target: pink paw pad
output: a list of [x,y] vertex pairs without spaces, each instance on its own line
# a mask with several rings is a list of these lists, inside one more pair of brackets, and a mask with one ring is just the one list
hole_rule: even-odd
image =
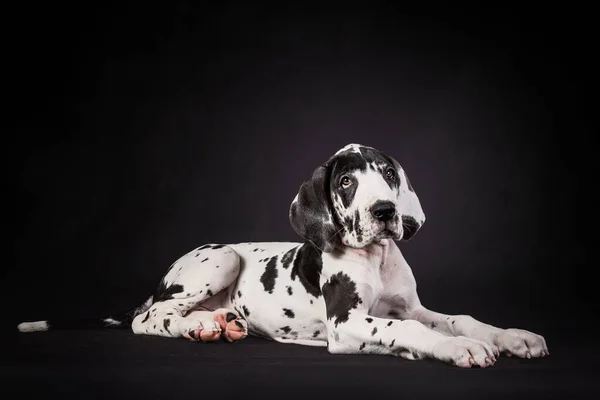
[[234,313],[230,312],[225,312],[227,313],[217,314],[215,320],[221,327],[224,333],[222,336],[226,341],[231,342],[239,341],[247,336],[247,328],[245,322]]

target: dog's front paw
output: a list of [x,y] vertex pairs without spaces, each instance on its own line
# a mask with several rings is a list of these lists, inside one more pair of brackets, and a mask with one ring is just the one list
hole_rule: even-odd
[[458,337],[448,337],[433,347],[433,356],[437,359],[464,368],[471,368],[474,364],[483,368],[491,366],[495,363],[496,359],[492,346],[485,342],[470,338],[460,336]]
[[500,351],[510,356],[514,355],[523,358],[530,358],[543,357],[550,354],[549,352],[544,338],[540,335],[524,330],[510,328],[512,329],[504,329],[494,337],[493,342],[499,347]]

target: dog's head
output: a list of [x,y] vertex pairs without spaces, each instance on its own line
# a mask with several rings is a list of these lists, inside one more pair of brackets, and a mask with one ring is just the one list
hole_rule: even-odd
[[405,241],[413,237],[426,220],[418,198],[411,185],[405,172],[396,160],[371,147],[354,144],[349,144],[338,151],[326,162],[314,171],[311,178],[303,183],[291,205],[289,215],[291,225],[298,234],[326,253],[338,245],[361,248],[379,240],[388,238]]

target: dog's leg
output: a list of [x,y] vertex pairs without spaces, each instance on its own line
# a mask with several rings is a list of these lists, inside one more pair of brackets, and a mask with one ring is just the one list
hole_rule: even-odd
[[372,288],[368,285],[358,284],[361,273],[358,269],[355,276],[347,264],[343,270],[329,276],[322,286],[322,290],[327,312],[328,350],[334,354],[384,354],[395,355],[410,359],[433,358],[459,366],[468,368],[474,365],[485,367],[493,365],[495,358],[492,347],[483,341],[460,337],[449,337],[428,328],[420,322],[413,320],[396,320],[369,315],[368,304],[373,304]]
[[416,320],[433,329],[446,335],[459,336],[463,336],[480,340],[492,345],[496,353],[501,352],[509,355],[514,355],[522,358],[543,357],[550,354],[544,338],[540,335],[521,329],[502,329],[479,321],[469,315],[448,315],[430,310],[421,305],[410,311],[407,316],[411,319]]
[[159,286],[153,298],[153,302],[148,311],[136,316],[132,323],[133,333],[172,337],[184,337],[194,341],[211,341],[218,340],[224,331],[227,341],[238,340],[246,336],[247,331],[246,322],[240,319],[235,311],[221,308],[214,311],[201,311],[197,309],[202,303],[231,285],[238,276],[240,269],[239,255],[230,247],[219,245],[206,245],[192,251],[182,257],[173,264]]
[[545,356],[549,354],[545,339],[540,335],[520,329],[503,329],[483,323],[468,315],[448,315],[432,311],[422,305],[417,293],[416,282],[411,270],[396,244],[390,242],[384,274],[386,275],[385,290],[382,303],[387,303],[381,308],[385,315],[394,315],[404,320],[415,320],[440,333],[456,337],[466,337],[485,342],[493,347],[496,355],[500,352],[525,358]]

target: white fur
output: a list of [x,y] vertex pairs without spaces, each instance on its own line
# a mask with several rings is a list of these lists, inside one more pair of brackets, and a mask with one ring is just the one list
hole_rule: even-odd
[[365,147],[361,145],[356,143],[352,143],[343,147],[337,151],[334,155],[334,156],[344,152],[349,151],[355,153],[360,153],[359,147]]
[[21,332],[27,332],[46,331],[49,329],[49,325],[47,321],[37,321],[33,322],[25,322],[18,324],[17,328]]

